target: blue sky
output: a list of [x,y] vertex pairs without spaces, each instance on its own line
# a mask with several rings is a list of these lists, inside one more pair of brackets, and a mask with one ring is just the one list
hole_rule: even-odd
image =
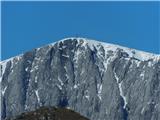
[[2,2],[2,60],[6,59],[32,49],[38,47],[54,42],[66,37],[71,37],[77,35],[81,37],[85,37],[98,40],[116,44],[154,53],[160,53],[159,47],[160,45],[160,39],[159,30],[160,26],[159,21],[158,14],[160,14],[160,10],[158,8],[158,2]]

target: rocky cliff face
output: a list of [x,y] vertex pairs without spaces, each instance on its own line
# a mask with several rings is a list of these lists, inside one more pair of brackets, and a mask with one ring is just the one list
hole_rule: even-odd
[[1,113],[2,119],[20,114],[23,112],[31,111],[43,106],[52,106],[67,107],[83,115],[92,120],[159,120],[160,118],[160,56],[147,53],[128,48],[123,47],[116,45],[108,44],[82,38],[67,38],[67,39],[30,51],[24,54],[5,61],[1,62],[1,70],[2,74],[1,79],[1,105],[2,111]]

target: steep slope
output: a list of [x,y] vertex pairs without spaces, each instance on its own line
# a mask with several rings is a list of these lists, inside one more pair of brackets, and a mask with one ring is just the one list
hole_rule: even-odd
[[68,107],[93,120],[156,120],[160,119],[160,56],[116,45],[80,38],[68,38],[63,40],[28,52],[24,54],[2,62],[1,64],[2,70],[1,85],[2,83],[2,105],[2,118],[18,115],[23,112],[34,110],[42,106],[51,106]]
[[17,117],[6,119],[9,120],[90,120],[86,118],[71,110],[63,108],[47,107],[42,107],[34,111],[23,113],[21,115],[15,116]]

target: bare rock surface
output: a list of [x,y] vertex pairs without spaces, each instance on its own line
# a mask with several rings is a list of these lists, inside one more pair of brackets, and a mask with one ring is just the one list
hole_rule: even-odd
[[66,38],[64,40],[38,48],[15,57],[1,62],[1,76],[0,80],[1,84],[1,114],[2,120],[6,118],[18,115],[24,112],[28,112],[33,111],[43,106],[67,107],[92,120],[160,120],[160,55],[157,55],[136,50],[116,45],[90,40],[83,38]]

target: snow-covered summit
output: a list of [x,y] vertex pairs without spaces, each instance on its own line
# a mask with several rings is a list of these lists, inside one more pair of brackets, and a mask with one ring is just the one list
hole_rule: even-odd
[[[69,37],[71,38],[66,38],[59,41],[58,42],[64,42],[64,41],[69,40],[77,40],[79,44],[80,43],[83,41],[83,44],[81,44],[85,46],[87,45],[92,49],[94,49],[94,47],[96,48],[100,46],[103,46],[106,51],[111,50],[114,52],[118,49],[121,49],[129,55],[129,57],[133,57],[139,60],[144,61],[151,59],[157,60],[156,61],[160,59],[160,55],[152,53],[146,52],[143,51],[130,48],[121,46],[119,45],[108,43],[99,41],[86,38],[76,37]],[[52,44],[50,45],[55,45],[53,44],[58,43],[56,42],[55,42]]]
[[[67,40],[77,40],[78,42],[78,44],[80,44],[84,46],[88,46],[92,49],[94,49],[94,47],[97,48],[101,46],[103,46],[104,50],[108,51],[111,50],[114,52],[118,49],[121,49],[129,55],[129,57],[133,57],[139,60],[144,61],[151,59],[154,59],[156,61],[160,60],[160,55],[158,54],[151,53],[143,51],[130,48],[122,46],[116,44],[106,43],[108,42],[103,42],[91,39],[79,37],[68,37],[70,38],[65,38],[55,42],[47,45],[48,46],[53,46],[57,43],[63,42]],[[15,58],[19,59],[23,54],[19,54],[21,55],[18,55],[14,57],[8,59],[0,62],[1,63],[2,63],[6,62]],[[36,48],[38,50],[44,47],[43,45],[42,47]]]

